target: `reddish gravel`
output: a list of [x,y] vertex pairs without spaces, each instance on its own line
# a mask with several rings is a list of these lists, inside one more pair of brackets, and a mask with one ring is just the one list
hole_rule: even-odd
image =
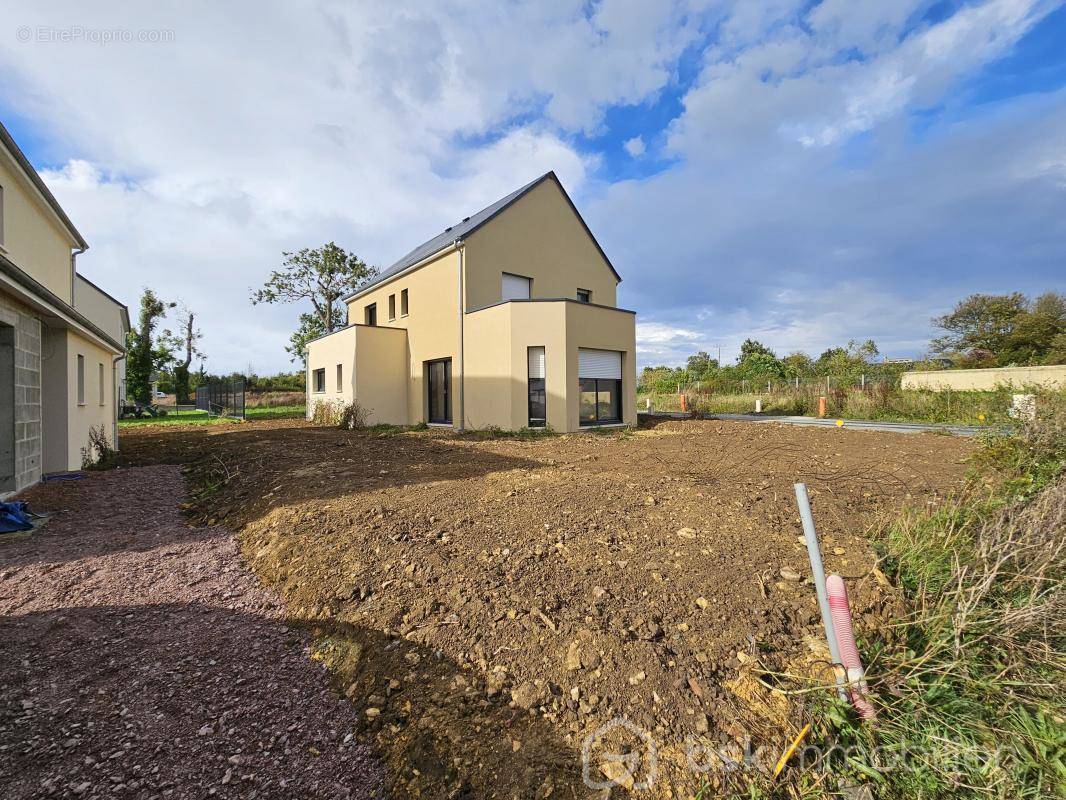
[[83,481],[38,486],[27,495],[35,509],[58,511],[38,533],[0,538],[0,797],[157,798],[381,798],[381,772],[364,745],[356,743],[357,713],[329,689],[327,672],[307,658],[307,635],[285,625],[282,601],[247,572],[230,533],[222,528],[189,528],[178,509],[185,487],[178,467],[160,466],[89,474]]

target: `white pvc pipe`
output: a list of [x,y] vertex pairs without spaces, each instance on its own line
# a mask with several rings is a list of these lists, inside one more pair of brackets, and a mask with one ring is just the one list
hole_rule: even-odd
[[802,483],[795,483],[794,487],[802,523],[824,629],[838,687],[838,693],[842,699],[848,700],[844,685],[844,680],[838,667],[843,665],[836,637],[826,589],[826,582],[819,545],[806,486]]

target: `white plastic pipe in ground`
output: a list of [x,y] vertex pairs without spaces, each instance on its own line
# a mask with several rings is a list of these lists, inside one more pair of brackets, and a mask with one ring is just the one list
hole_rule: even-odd
[[865,696],[867,689],[864,673],[855,641],[849,604],[845,584],[840,575],[829,575],[826,581],[828,600],[839,651],[846,670],[850,699],[854,708],[865,719],[873,718],[876,712]]
[[843,664],[836,637],[826,589],[825,575],[815,526],[811,510],[806,486],[802,483],[795,483],[794,487],[804,533],[824,629],[838,687],[838,693],[842,699],[848,699],[844,686],[844,678],[837,666]]

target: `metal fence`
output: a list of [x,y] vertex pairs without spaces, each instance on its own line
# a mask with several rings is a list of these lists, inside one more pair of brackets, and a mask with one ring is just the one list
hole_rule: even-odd
[[196,388],[196,409],[208,412],[210,415],[245,418],[245,382],[242,380],[213,382]]
[[720,394],[724,395],[757,394],[816,393],[826,394],[834,390],[856,389],[870,391],[883,387],[890,388],[898,385],[898,378],[860,374],[852,377],[825,376],[802,379],[798,378],[786,379],[779,378],[767,379],[712,379],[704,381],[680,381],[665,379],[649,382],[638,381],[637,393],[678,394]]

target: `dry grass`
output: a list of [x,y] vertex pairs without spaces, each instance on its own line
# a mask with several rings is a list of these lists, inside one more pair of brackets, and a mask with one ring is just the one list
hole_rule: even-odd
[[245,401],[246,408],[264,408],[298,406],[304,405],[305,399],[305,393],[298,391],[270,391],[266,392],[246,392]]

